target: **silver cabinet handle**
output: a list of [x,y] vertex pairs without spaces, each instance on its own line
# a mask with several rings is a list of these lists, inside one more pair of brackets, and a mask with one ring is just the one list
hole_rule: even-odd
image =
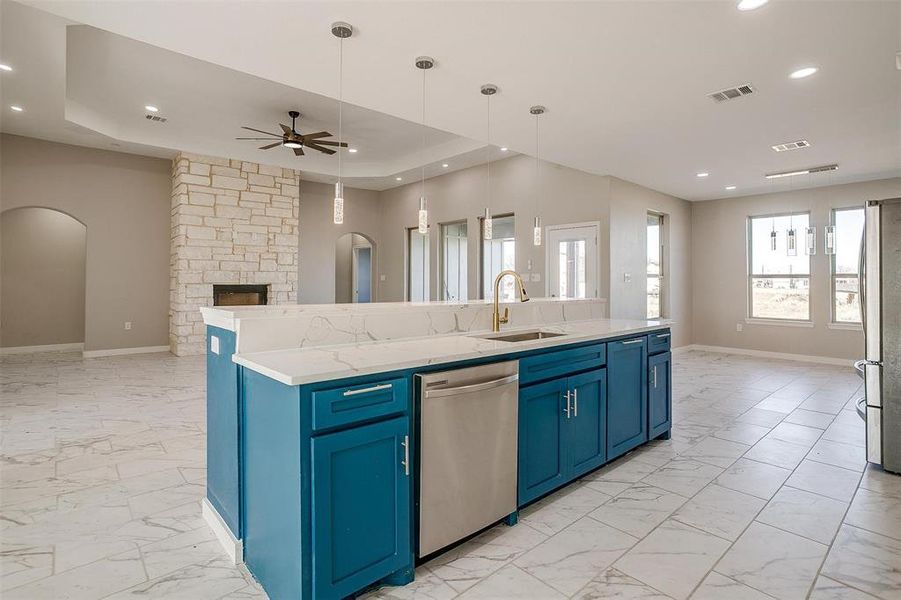
[[573,416],[576,417],[578,416],[578,400],[577,389],[572,390],[573,404]]
[[389,383],[387,384],[381,384],[365,388],[346,390],[343,392],[343,396],[351,396],[385,390],[393,388],[393,384]]
[[405,435],[402,443],[401,444],[404,450],[404,457],[401,463],[404,468],[405,475],[408,476],[410,475],[409,452],[409,436]]
[[653,385],[656,390],[657,387],[657,368],[656,364],[653,368]]
[[627,345],[639,343],[641,343],[645,340],[642,338],[635,338],[635,339],[623,341],[621,342],[623,345]]
[[657,334],[656,338],[667,338],[671,336],[671,334],[669,333],[664,333],[662,334]]
[[568,420],[571,416],[571,394],[570,390],[567,390],[565,395],[566,403],[565,413]]

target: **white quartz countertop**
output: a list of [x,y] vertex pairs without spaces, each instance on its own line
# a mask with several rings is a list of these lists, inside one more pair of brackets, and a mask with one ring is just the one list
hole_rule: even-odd
[[[450,363],[472,359],[554,347],[589,341],[596,341],[642,333],[670,326],[672,322],[668,320],[647,321],[643,320],[594,319],[540,326],[540,330],[561,333],[566,335],[543,339],[519,342],[507,342],[481,337],[493,335],[487,331],[335,345],[237,354],[233,356],[234,362],[287,385],[298,385],[412,368]],[[536,330],[536,327],[504,329],[502,334]]]

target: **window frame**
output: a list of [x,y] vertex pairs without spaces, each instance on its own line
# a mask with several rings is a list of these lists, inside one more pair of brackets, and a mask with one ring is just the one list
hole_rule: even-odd
[[[656,276],[648,274],[646,264],[646,278],[651,277],[656,277],[658,281],[658,288],[659,292],[658,299],[658,316],[652,317],[648,314],[646,308],[646,319],[653,320],[660,320],[666,318],[665,304],[666,290],[665,288],[667,279],[665,271],[665,262],[666,230],[667,214],[652,210],[648,210],[646,216],[646,236],[649,223],[647,222],[650,217],[655,217],[659,219],[659,230],[658,239],[659,243],[658,252],[658,268],[659,272]],[[646,305],[648,296],[646,279],[645,289]]]
[[438,296],[440,300],[447,301],[446,284],[446,272],[447,262],[445,257],[447,252],[445,231],[447,226],[460,225],[466,225],[466,236],[462,238],[465,243],[467,250],[467,269],[463,271],[466,284],[467,293],[465,298],[459,298],[458,302],[467,302],[469,293],[469,274],[468,270],[469,260],[469,251],[468,247],[469,241],[469,223],[467,219],[456,220],[439,223],[439,253],[438,257],[439,263],[438,268],[440,279],[438,282]]
[[[478,258],[479,264],[478,270],[479,288],[479,299],[487,299],[485,287],[485,268],[484,261],[485,249],[484,228],[484,216],[478,216],[479,228]],[[498,219],[510,217],[514,219],[514,245],[518,245],[515,233],[516,227],[515,212],[507,212],[509,213],[491,214],[492,222]]]
[[[746,224],[747,292],[746,298],[747,306],[746,321],[752,323],[759,323],[793,325],[813,327],[812,274],[812,258],[800,244],[797,251],[804,254],[808,261],[808,271],[807,275],[791,274],[762,274],[753,272],[753,223],[755,219],[769,219],[807,215],[807,227],[811,226],[811,210],[800,210],[754,215],[748,215]],[[753,289],[753,279],[807,279],[808,298],[807,319],[760,316],[754,316]],[[803,230],[799,230],[803,234],[798,236],[799,241],[804,241]]]
[[[853,321],[837,321],[836,298],[836,279],[841,278],[845,279],[852,278],[857,279],[858,283],[858,302],[861,302],[860,293],[860,273],[859,264],[854,273],[837,273],[836,268],[837,252],[833,252],[830,256],[830,327],[835,328],[862,329],[863,325],[861,320]],[[839,212],[855,211],[859,209],[865,215],[865,205],[850,205],[852,206],[834,207],[830,209],[830,226],[837,227],[836,217]],[[865,232],[866,225],[864,220],[863,232]]]

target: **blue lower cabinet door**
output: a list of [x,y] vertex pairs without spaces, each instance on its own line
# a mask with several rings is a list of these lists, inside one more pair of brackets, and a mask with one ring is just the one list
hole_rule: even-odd
[[661,354],[650,356],[648,360],[648,404],[649,438],[653,439],[671,429],[671,352],[666,352]]
[[313,597],[317,599],[343,598],[411,564],[411,503],[408,461],[409,421],[404,417],[318,437],[312,439],[312,491]]
[[607,407],[607,459],[612,460],[648,440],[647,406],[647,338],[643,336],[626,340],[608,343],[607,352],[607,370],[608,384]]
[[571,466],[571,477],[577,477],[602,465],[606,460],[607,373],[605,369],[598,369],[568,378],[567,385],[570,396],[570,417],[568,421],[568,443]]
[[565,483],[567,475],[567,467],[564,455],[565,429],[564,396],[566,377],[556,380],[523,388],[519,391],[519,451],[518,504],[521,506]]

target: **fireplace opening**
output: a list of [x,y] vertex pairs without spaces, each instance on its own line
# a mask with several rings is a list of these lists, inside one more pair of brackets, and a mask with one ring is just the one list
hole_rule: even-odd
[[213,284],[213,302],[214,306],[235,306],[268,305],[268,285],[253,285],[249,284],[239,285],[236,284],[218,285]]

